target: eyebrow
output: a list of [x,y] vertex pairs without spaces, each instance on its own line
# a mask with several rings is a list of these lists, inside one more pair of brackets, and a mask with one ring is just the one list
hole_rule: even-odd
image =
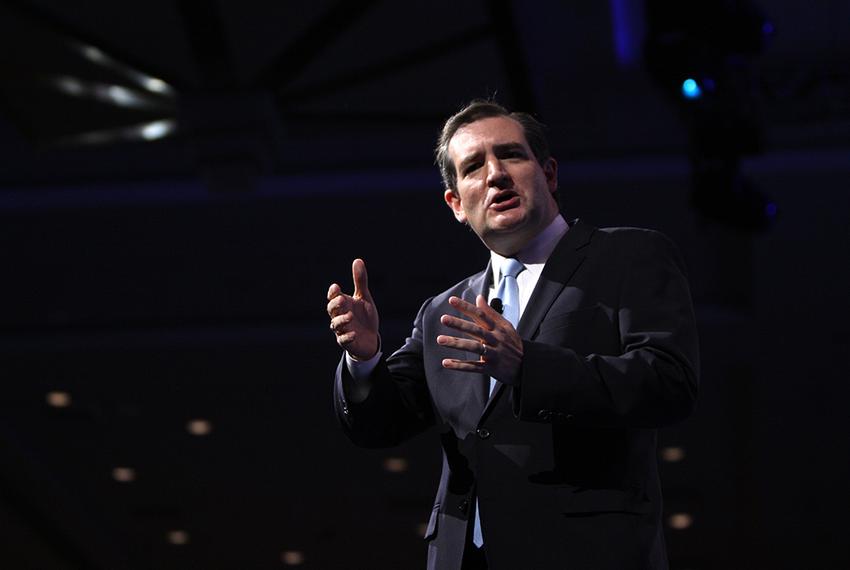
[[[526,151],[526,147],[522,143],[516,142],[505,143],[497,144],[493,146],[494,152],[498,156],[510,151],[521,150],[524,154]],[[477,151],[462,160],[458,165],[457,170],[460,173],[471,163],[479,159],[481,155],[481,151]]]

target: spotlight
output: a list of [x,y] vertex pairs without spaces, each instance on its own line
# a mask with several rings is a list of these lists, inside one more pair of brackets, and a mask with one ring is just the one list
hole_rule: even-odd
[[758,78],[752,61],[763,49],[769,36],[774,35],[774,27],[753,0],[701,0],[692,3],[672,2],[665,0],[645,0],[647,23],[644,54],[648,73],[678,108],[689,131],[693,181],[692,203],[705,218],[745,231],[762,231],[769,228],[777,214],[777,207],[739,168],[740,157],[761,152],[763,144],[763,127],[758,98],[760,93]]
[[682,83],[681,91],[683,96],[687,99],[695,99],[700,98],[702,94],[702,90],[696,80],[689,78]]

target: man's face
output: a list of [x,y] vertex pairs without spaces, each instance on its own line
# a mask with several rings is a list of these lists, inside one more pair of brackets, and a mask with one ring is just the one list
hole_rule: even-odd
[[551,157],[541,167],[529,146],[522,127],[518,122],[506,116],[485,118],[463,126],[451,138],[448,148],[448,154],[455,168],[457,177],[457,193],[447,189],[444,196],[458,221],[467,223],[490,249],[504,255],[513,255],[548,225],[559,211],[553,195],[557,186],[557,164]]

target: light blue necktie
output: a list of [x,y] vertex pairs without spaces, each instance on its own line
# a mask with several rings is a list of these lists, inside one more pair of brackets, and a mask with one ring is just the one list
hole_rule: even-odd
[[[502,316],[516,328],[518,323],[520,314],[519,291],[517,275],[526,268],[517,259],[507,258],[503,262],[501,268],[501,278],[494,297],[502,301]],[[473,533],[473,543],[480,548],[484,543],[482,534],[477,497],[475,507],[475,517]],[[489,394],[491,395],[496,385],[496,379],[491,377]]]
[[[505,258],[501,267],[501,278],[495,296],[501,300],[503,309],[501,314],[507,320],[516,328],[518,324],[520,313],[519,289],[517,279],[518,274],[525,269],[524,265],[516,259],[510,258]],[[491,377],[489,394],[492,395],[496,383],[496,379]]]

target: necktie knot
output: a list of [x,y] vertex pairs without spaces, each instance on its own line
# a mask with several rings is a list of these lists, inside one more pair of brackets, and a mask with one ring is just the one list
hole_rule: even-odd
[[525,269],[524,265],[516,259],[512,258],[507,258],[503,261],[501,269],[503,277],[508,276],[516,278],[519,273]]
[[525,268],[523,264],[517,260],[512,258],[506,258],[502,263],[500,268],[502,273],[499,284],[496,291],[496,295],[502,302],[503,307],[502,316],[510,322],[516,328],[520,315],[520,299],[519,288],[517,280],[517,275],[522,272]]

